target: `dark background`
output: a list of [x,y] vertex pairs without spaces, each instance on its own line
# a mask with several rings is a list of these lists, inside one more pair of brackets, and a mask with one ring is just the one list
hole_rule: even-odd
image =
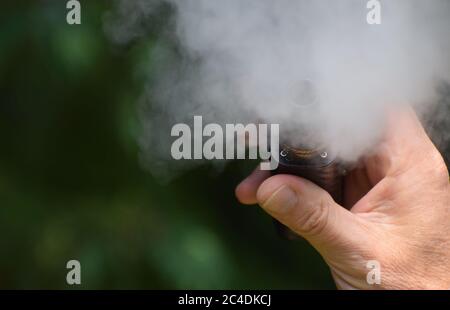
[[[152,46],[147,39],[121,47],[111,43],[103,30],[104,16],[112,7],[112,0],[82,1],[82,25],[70,26],[66,23],[66,1],[3,1],[0,5],[0,288],[73,288],[66,284],[66,262],[74,258],[82,263],[82,289],[172,289],[309,288],[333,289],[334,285],[327,268],[318,254],[303,241],[290,242],[279,239],[274,232],[271,219],[256,207],[241,206],[234,198],[234,186],[256,164],[247,162],[231,163],[220,173],[206,166],[190,171],[163,185],[139,164],[139,148],[136,142],[140,128],[136,110],[145,80],[135,69],[145,61]],[[442,91],[447,101],[450,96],[447,88],[443,86]],[[443,130],[438,123],[434,130]],[[449,151],[442,145],[445,155]]]

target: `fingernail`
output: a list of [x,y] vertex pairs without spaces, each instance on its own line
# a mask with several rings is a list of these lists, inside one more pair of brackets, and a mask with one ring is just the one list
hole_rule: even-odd
[[284,185],[273,193],[269,198],[264,200],[261,205],[264,209],[270,212],[283,213],[287,213],[297,205],[298,201],[298,197],[295,191],[288,186]]

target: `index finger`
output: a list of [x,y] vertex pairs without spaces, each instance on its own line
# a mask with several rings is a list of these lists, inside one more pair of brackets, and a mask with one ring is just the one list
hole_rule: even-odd
[[259,187],[266,179],[270,177],[270,171],[264,171],[260,170],[259,166],[245,179],[236,187],[235,194],[238,199],[241,203],[250,205],[257,203],[257,191]]

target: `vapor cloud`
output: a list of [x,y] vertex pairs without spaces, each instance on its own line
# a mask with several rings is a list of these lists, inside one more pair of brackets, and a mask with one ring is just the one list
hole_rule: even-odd
[[326,1],[308,0],[117,0],[117,10],[108,19],[106,29],[118,43],[126,43],[136,39],[146,40],[146,35],[158,27],[159,36],[151,55],[157,65],[147,69],[156,72],[144,94],[141,114],[144,127],[141,143],[145,162],[162,163],[165,156],[169,156],[170,126],[177,122],[190,120],[193,115],[202,115],[206,121],[219,123],[264,121],[280,123],[280,128],[286,132],[285,138],[292,144],[304,142],[325,145],[345,161],[354,161],[370,148],[378,137],[382,128],[381,112],[385,106],[408,102],[426,110],[430,104],[437,101],[436,85],[450,79],[450,0],[408,0],[382,1],[382,25],[368,25],[366,21],[366,1],[358,0]]

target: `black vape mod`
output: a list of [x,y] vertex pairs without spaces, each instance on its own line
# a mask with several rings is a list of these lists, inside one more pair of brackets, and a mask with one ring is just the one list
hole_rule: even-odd
[[[306,179],[316,184],[328,192],[338,204],[342,204],[343,178],[345,171],[333,155],[322,149],[312,150],[297,148],[293,148],[286,145],[281,146],[279,165],[277,169],[273,171],[273,175],[282,174],[288,174],[298,176]],[[291,240],[298,239],[298,236],[288,228],[280,223],[276,222],[276,227],[278,231],[283,237]]]

